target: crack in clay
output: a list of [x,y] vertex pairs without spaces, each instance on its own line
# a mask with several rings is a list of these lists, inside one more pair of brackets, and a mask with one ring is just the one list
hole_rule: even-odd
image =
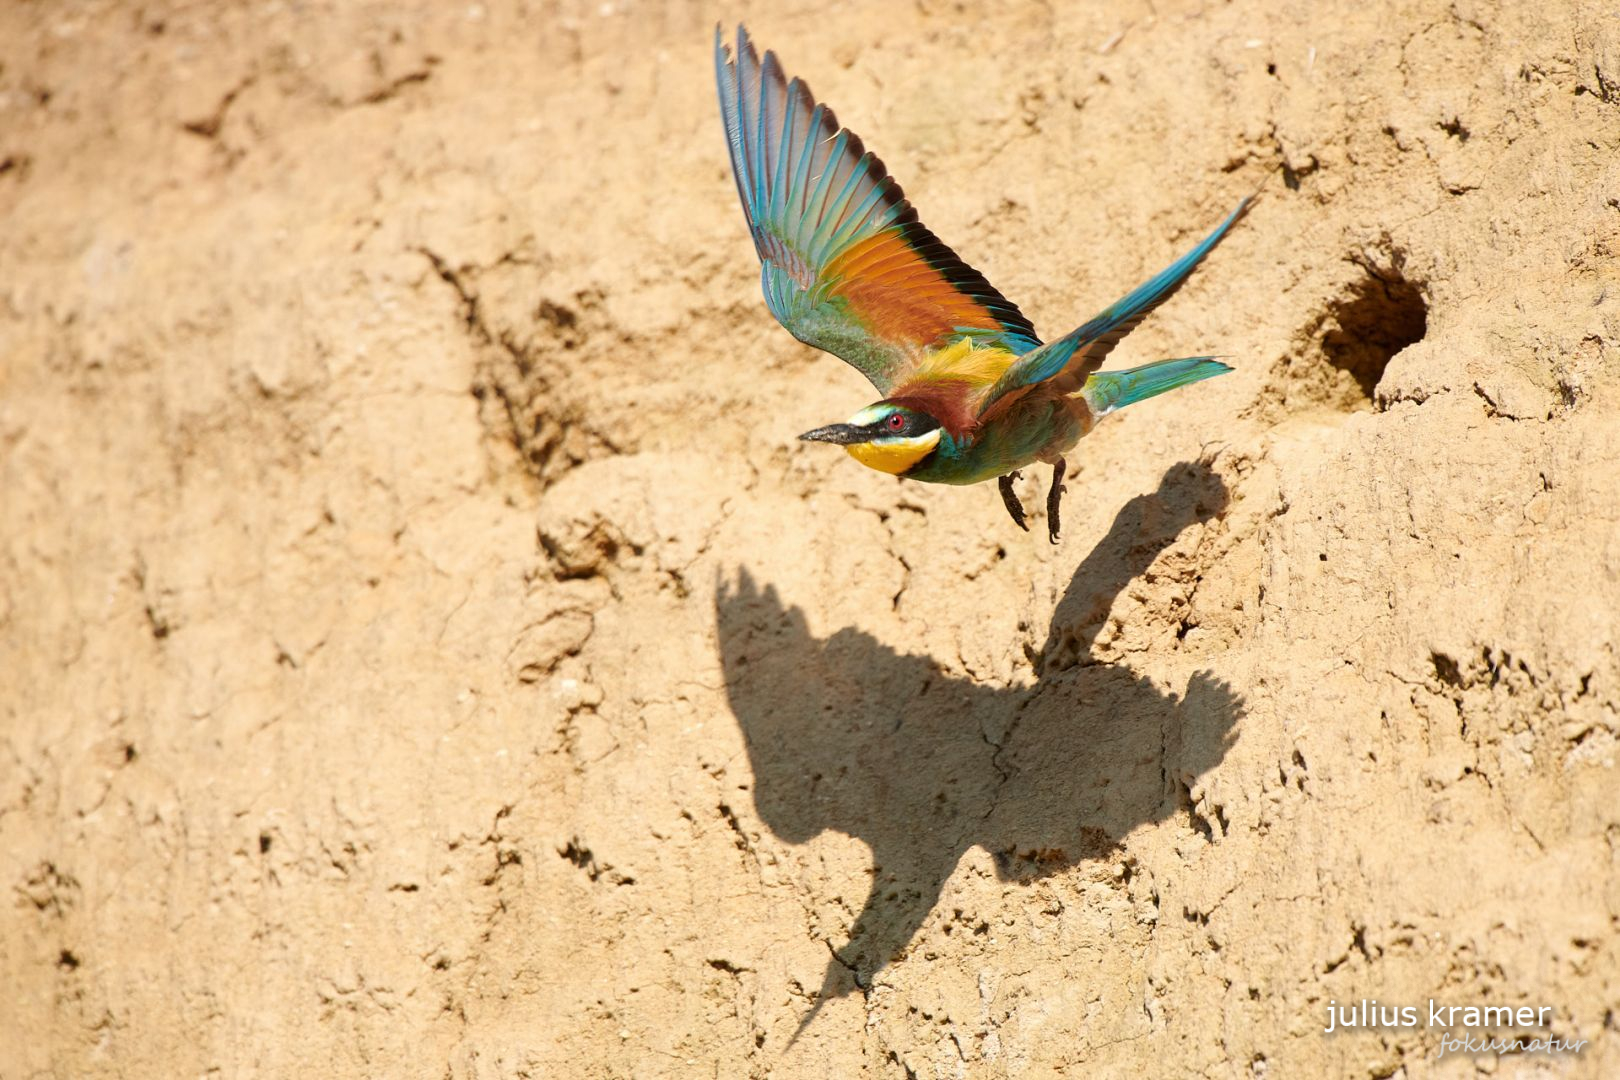
[[406,88],[427,82],[432,76],[432,66],[438,62],[436,57],[428,57],[427,66],[397,77],[386,84],[360,98],[356,104],[365,105],[374,105],[387,102],[399,96]]
[[257,76],[250,75],[245,77],[235,86],[224,94],[215,107],[209,114],[199,119],[182,123],[183,130],[211,141],[216,141],[230,108],[237,98],[255,82]]
[[[450,286],[460,305],[463,326],[476,345],[505,357],[516,372],[515,380],[502,377],[501,371],[481,361],[479,377],[471,391],[481,403],[492,393],[497,401],[507,429],[500,436],[517,451],[526,475],[543,483],[600,454],[619,455],[626,452],[625,447],[596,426],[584,422],[577,400],[563,395],[556,380],[541,369],[533,350],[517,343],[510,333],[493,325],[484,308],[481,296],[465,279],[467,274],[481,272],[477,266],[458,270],[445,257],[426,246],[411,249],[428,261],[436,276]],[[544,300],[536,311],[542,322],[565,328],[577,327],[577,314]],[[491,266],[528,265],[528,260],[509,250]],[[581,449],[569,436],[577,432],[591,444]]]

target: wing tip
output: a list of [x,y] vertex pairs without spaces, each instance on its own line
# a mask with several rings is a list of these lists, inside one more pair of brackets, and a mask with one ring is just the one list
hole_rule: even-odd
[[[761,61],[753,40],[746,27],[742,22],[737,25],[737,50],[739,58],[746,55],[754,67],[759,68]],[[771,55],[767,50],[767,56]]]
[[725,41],[721,24],[717,22],[715,26],[714,37],[714,52],[717,78],[722,78],[732,65],[731,52]]
[[[899,182],[857,133],[841,125],[832,107],[818,101],[806,80],[788,77],[773,49],[760,54],[744,23],[736,25],[735,52],[727,45],[725,26],[715,23],[715,55],[721,86],[721,105],[730,140],[734,178],[767,279],[778,247],[785,243],[811,244],[814,250],[794,255],[815,261],[866,230],[898,228],[917,259],[984,313],[973,320],[973,327],[1000,334],[1021,351],[1039,344],[1032,322],[975,270],[925,228]],[[773,236],[761,225],[761,219],[792,210],[805,219],[788,238]],[[773,298],[773,279],[766,282],[767,306],[798,337]],[[791,134],[791,151],[802,156],[802,161],[781,156]],[[794,202],[797,185],[810,185]]]
[[786,76],[778,57],[774,50],[766,49],[760,67],[762,79],[768,80],[775,86],[779,88],[786,87]]

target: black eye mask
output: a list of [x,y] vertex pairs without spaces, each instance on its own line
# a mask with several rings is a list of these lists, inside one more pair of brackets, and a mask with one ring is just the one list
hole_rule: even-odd
[[[936,429],[940,426],[940,421],[926,414],[913,412],[894,413],[869,427],[875,437],[914,437]],[[901,416],[904,421],[903,426],[896,428],[889,426],[893,416]]]

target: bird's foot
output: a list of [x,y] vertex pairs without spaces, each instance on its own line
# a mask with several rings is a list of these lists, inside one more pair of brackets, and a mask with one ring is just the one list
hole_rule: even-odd
[[1054,545],[1058,543],[1060,532],[1060,505],[1063,488],[1062,480],[1066,470],[1066,461],[1060,457],[1053,465],[1053,476],[1047,499],[1047,511],[1049,534],[1049,542]]
[[1023,531],[1028,531],[1025,512],[1018,498],[1013,489],[1013,482],[1019,478],[1020,473],[1015,470],[998,478],[999,489],[1007,510],[1014,521]]

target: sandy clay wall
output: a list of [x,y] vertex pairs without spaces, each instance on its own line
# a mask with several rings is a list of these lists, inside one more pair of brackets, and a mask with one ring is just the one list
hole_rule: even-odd
[[[973,4],[111,3],[68,0],[0,5],[0,1077],[1620,1076],[1620,22],[1610,4],[1183,2]],[[1013,529],[993,489],[905,485],[794,437],[872,400],[857,373],[796,343],[769,318],[725,159],[709,58],[714,21],[742,19],[881,153],[933,228],[1055,335],[1169,262],[1271,173],[1262,201],[1187,287],[1114,354],[1113,366],[1211,350],[1236,373],[1113,417],[1075,452],[1063,544]],[[1548,1035],[1586,1042],[1580,1054],[1437,1055],[1443,1031],[1425,1023],[1323,1034],[1330,1002],[1549,1007]]]

